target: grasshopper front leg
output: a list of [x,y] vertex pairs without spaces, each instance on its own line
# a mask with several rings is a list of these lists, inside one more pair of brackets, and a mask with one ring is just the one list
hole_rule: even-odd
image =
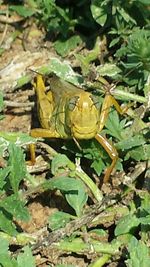
[[107,94],[104,99],[100,116],[100,121],[99,132],[101,132],[105,125],[108,117],[109,112],[111,107],[114,106],[115,108],[118,112],[118,113],[122,115],[123,114],[127,111],[128,107],[122,108],[121,107],[114,97],[111,95]]
[[[48,138],[60,138],[60,136],[57,132],[52,130],[52,132],[50,129],[36,128],[34,129],[32,129],[30,133],[31,136],[37,138],[35,137]],[[35,144],[30,144],[29,146],[31,159],[31,163],[34,164],[35,164],[36,160],[34,159],[36,159],[35,150]]]

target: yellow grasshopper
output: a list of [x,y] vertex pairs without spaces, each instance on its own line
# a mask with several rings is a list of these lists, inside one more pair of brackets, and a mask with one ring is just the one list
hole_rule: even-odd
[[[117,110],[121,115],[124,111],[118,103],[110,93],[106,94],[101,108],[100,104],[91,93],[86,91],[71,84],[61,79],[56,76],[50,77],[50,90],[47,92],[42,76],[43,75],[38,74],[36,78],[36,82],[34,85],[37,96],[37,103],[38,115],[42,128],[31,129],[31,137],[56,138],[68,139],[72,138],[76,140],[87,139],[95,138],[102,146],[106,151],[112,160],[111,164],[106,170],[104,177],[104,183],[108,182],[113,169],[114,169],[118,156],[117,150],[115,148],[106,138],[100,134],[105,125],[109,112],[111,106],[114,105]],[[31,158],[32,162],[35,162],[35,155],[34,146],[31,146]]]

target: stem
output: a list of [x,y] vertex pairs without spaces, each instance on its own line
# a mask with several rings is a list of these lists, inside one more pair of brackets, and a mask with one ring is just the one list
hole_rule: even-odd
[[[110,87],[110,92],[112,95],[122,99],[123,100],[131,100],[136,101],[141,103],[145,103],[149,101],[148,100],[146,97],[140,96],[136,94],[127,92],[123,90],[115,88],[112,88]],[[96,84],[96,82],[92,84],[90,83],[89,82],[89,87],[95,89],[96,89],[103,94],[107,93],[106,92],[103,87],[102,88],[98,82]],[[100,82],[104,85],[108,85],[110,86],[107,81],[105,79],[101,78]]]
[[98,259],[93,263],[88,266],[90,267],[101,267],[105,265],[103,264],[106,264],[109,260],[111,256],[106,254],[107,255],[105,255]]
[[36,239],[35,235],[33,235],[26,233],[20,233],[15,236],[15,237],[3,232],[0,232],[0,238],[7,240],[9,243],[9,244],[13,245],[17,245],[22,246],[26,245],[30,243],[32,243],[36,241]]
[[148,101],[145,97],[137,95],[138,94],[133,94],[128,92],[122,91],[124,90],[114,89],[112,93],[112,95],[116,96],[123,97],[123,99],[131,100],[136,101],[142,103],[146,103]]
[[72,242],[63,240],[58,243],[55,243],[56,248],[63,250],[67,252],[84,253],[101,253],[109,255],[115,255],[119,254],[119,248],[121,244],[122,243],[118,241],[110,243],[101,242],[93,240],[90,240],[90,243],[88,243],[84,242],[81,238],[75,238]]
[[102,193],[97,186],[87,174],[82,171],[82,169],[78,170],[75,171],[75,172],[78,177],[88,186],[86,187],[89,187],[92,193],[98,202],[102,201],[103,197]]

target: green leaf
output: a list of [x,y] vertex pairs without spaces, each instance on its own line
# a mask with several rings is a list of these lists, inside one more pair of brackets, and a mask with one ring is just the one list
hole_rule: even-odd
[[10,258],[10,256],[8,255],[4,255],[6,254],[0,256],[0,267],[18,267],[18,266],[15,260]]
[[35,143],[37,139],[36,139],[32,137],[27,134],[18,132],[8,132],[0,131],[0,155],[3,155],[4,151],[8,148],[10,142],[11,142],[17,145],[18,146],[29,145],[27,144]]
[[9,242],[7,240],[0,237],[0,266],[5,267],[18,267],[15,260],[13,259],[11,259],[10,254],[8,251],[9,247]]
[[81,44],[82,40],[80,37],[81,36],[75,35],[73,36],[68,39],[62,40],[64,39],[60,39],[55,42],[54,45],[55,48],[57,53],[61,55],[63,57],[67,56],[70,51],[75,49],[77,46]]
[[140,224],[140,220],[133,214],[129,214],[125,216],[120,219],[115,229],[115,236],[117,236],[128,233],[134,228],[138,226]]
[[35,12],[36,11],[32,9],[21,5],[13,5],[15,6],[12,5],[8,8],[11,10],[15,11],[21,16],[27,18],[25,17],[29,17],[32,16]]
[[100,158],[96,158],[98,159],[95,159],[91,165],[92,169],[93,167],[98,176],[102,173],[102,171],[105,167],[105,165],[102,159]]
[[89,73],[90,65],[90,63],[87,59],[87,57],[81,54],[75,54],[75,56],[77,60],[78,61],[80,66],[82,70],[82,74],[85,76]]
[[49,181],[48,181],[44,183],[43,183],[42,187],[45,189],[52,189],[50,190],[58,189],[62,191],[66,191],[67,192],[74,191],[72,192],[77,193],[78,187],[78,181],[77,179],[63,176],[59,176],[61,177],[54,178]]
[[75,210],[76,214],[78,217],[82,215],[84,205],[86,204],[88,197],[88,195],[87,195],[85,187],[82,181],[78,180],[77,179],[78,185],[78,189],[77,194],[73,193],[73,192],[65,194],[67,202],[69,203],[71,207]]
[[144,191],[144,194],[142,198],[141,199],[141,210],[147,211],[145,212],[149,214],[150,214],[150,204],[149,206],[150,200],[150,195],[148,191]]
[[20,147],[17,147],[15,144],[11,143],[10,143],[8,148],[9,152],[9,157],[8,164],[10,167],[9,180],[11,185],[14,192],[14,193],[18,194],[18,189],[20,181],[24,178],[25,178],[26,174],[26,167],[24,155]]
[[106,24],[107,17],[110,12],[109,11],[109,6],[104,4],[102,4],[102,1],[96,0],[92,0],[91,3],[91,9],[92,15],[96,22],[102,26],[104,26],[105,22]]
[[42,187],[52,189],[50,190],[58,189],[65,193],[65,196],[69,204],[73,207],[76,212],[76,213],[79,217],[85,204],[87,200],[88,196],[85,190],[86,190],[85,187],[84,183],[80,180],[78,179],[66,177],[57,177],[59,178],[54,178],[49,181],[49,184],[48,182],[44,183]]
[[1,247],[0,252],[0,256],[1,258],[1,254],[7,254],[8,252],[9,247],[9,243],[7,239],[4,239],[0,237],[0,243]]
[[131,149],[131,148],[139,146],[145,144],[146,141],[144,137],[142,137],[144,136],[139,134],[134,136],[121,141],[116,144],[116,148],[119,149],[125,150],[127,149]]
[[[123,64],[126,69],[132,69],[134,68],[134,76],[133,73],[133,69],[132,71],[132,80],[130,77],[130,82],[134,80],[135,79],[133,79],[136,72],[137,76],[137,83],[139,83],[139,81],[142,77],[141,83],[142,81],[142,84],[145,79],[145,73],[147,77],[148,73],[149,75],[150,67],[150,41],[149,43],[150,38],[150,34],[149,30],[141,29],[138,28],[131,33],[126,41],[126,47],[122,46],[118,51],[117,49],[116,56],[118,57],[123,56],[126,52],[127,57],[127,61]],[[147,71],[147,74],[146,73],[145,71]]]
[[143,4],[144,5],[148,5],[149,7],[149,0],[139,0],[136,2],[139,2]]
[[120,5],[117,9],[118,13],[120,13],[120,14],[124,20],[128,23],[131,21],[132,23],[136,25],[136,21],[128,14],[130,13],[127,13],[123,7],[122,9]]
[[15,87],[16,89],[19,88],[20,88],[26,84],[30,82],[31,82],[31,75],[24,75],[26,76],[22,76],[17,79],[17,83]]
[[89,233],[95,233],[97,236],[106,237],[107,239],[108,235],[107,231],[102,229],[97,229],[95,228],[91,230],[90,229]]
[[83,77],[88,76],[88,74],[91,68],[90,63],[94,61],[99,57],[100,51],[100,43],[102,42],[100,38],[98,37],[97,36],[93,49],[89,50],[87,54],[86,55],[80,54],[82,53],[75,54],[75,56],[77,60],[78,61],[79,61],[80,66],[82,70]]
[[69,170],[75,170],[75,165],[68,159],[66,155],[62,154],[57,154],[53,159],[51,163],[51,171],[53,175],[57,175],[63,172],[65,172],[63,171],[69,168]]
[[133,236],[128,246],[129,256],[129,258],[126,262],[128,267],[148,267],[150,262],[149,247],[141,241],[139,239],[139,241],[134,237]]
[[119,120],[119,116],[116,110],[114,110],[110,112],[108,119],[106,123],[106,129],[107,127],[106,133],[111,134],[109,135],[113,136],[118,139],[121,140],[123,139],[122,135],[122,131],[124,130],[125,121],[126,121],[125,119],[120,122]]
[[113,77],[120,73],[121,71],[121,69],[120,68],[115,65],[117,64],[108,63],[103,64],[105,65],[101,65],[96,68],[97,72],[102,76],[106,76],[107,75],[109,77]]
[[150,158],[150,144],[144,144],[146,145],[142,145],[134,149],[133,149],[126,154],[125,160],[129,159],[130,157],[138,161],[143,160],[149,160]]
[[32,254],[32,253],[31,249],[27,246],[23,248],[24,252],[19,254],[17,258],[18,267],[26,267],[24,266],[31,267],[36,267],[35,262],[35,260]]
[[116,38],[114,38],[111,42],[109,46],[110,48],[116,45],[120,40],[120,38],[118,37]]
[[31,218],[30,217],[28,210],[25,206],[25,205],[26,204],[19,200],[19,199],[16,195],[12,195],[10,196],[9,196],[0,202],[0,206],[2,207],[10,213],[12,214],[15,219],[20,220],[27,221]]
[[83,83],[83,79],[82,76],[74,72],[71,66],[68,62],[64,61],[64,62],[61,61],[57,58],[51,58],[50,63],[48,66],[40,68],[39,71],[41,73],[48,73],[52,72],[56,74],[58,77],[62,78],[62,79],[74,84],[75,85],[80,86],[81,83]]
[[49,224],[49,228],[53,231],[63,227],[73,218],[73,216],[67,213],[59,211],[56,212],[49,216],[48,222]]
[[12,142],[19,146],[22,145],[26,145],[31,144],[36,142],[36,139],[25,133],[17,132],[10,132],[0,131],[0,138],[4,139],[9,142]]
[[7,168],[0,169],[0,189],[3,189],[4,185],[6,184],[6,180],[5,180],[8,175],[10,171],[10,167],[5,167]]
[[150,225],[150,215],[148,215],[142,218],[141,216],[140,220],[141,224],[146,225]]
[[0,48],[0,57],[2,55],[5,50],[4,48]]
[[0,230],[5,232],[8,233],[8,234],[13,236],[17,234],[17,232],[13,223],[12,222],[12,216],[6,212],[0,209]]

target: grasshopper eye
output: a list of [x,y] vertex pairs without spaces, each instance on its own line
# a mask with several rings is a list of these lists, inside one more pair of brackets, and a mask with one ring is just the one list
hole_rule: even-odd
[[100,109],[101,105],[99,98],[96,96],[91,94],[90,97],[93,103],[93,106],[94,104],[96,108],[99,109]]
[[69,105],[68,106],[70,111],[73,111],[76,105],[79,98],[79,96],[76,96],[72,97],[69,101]]

